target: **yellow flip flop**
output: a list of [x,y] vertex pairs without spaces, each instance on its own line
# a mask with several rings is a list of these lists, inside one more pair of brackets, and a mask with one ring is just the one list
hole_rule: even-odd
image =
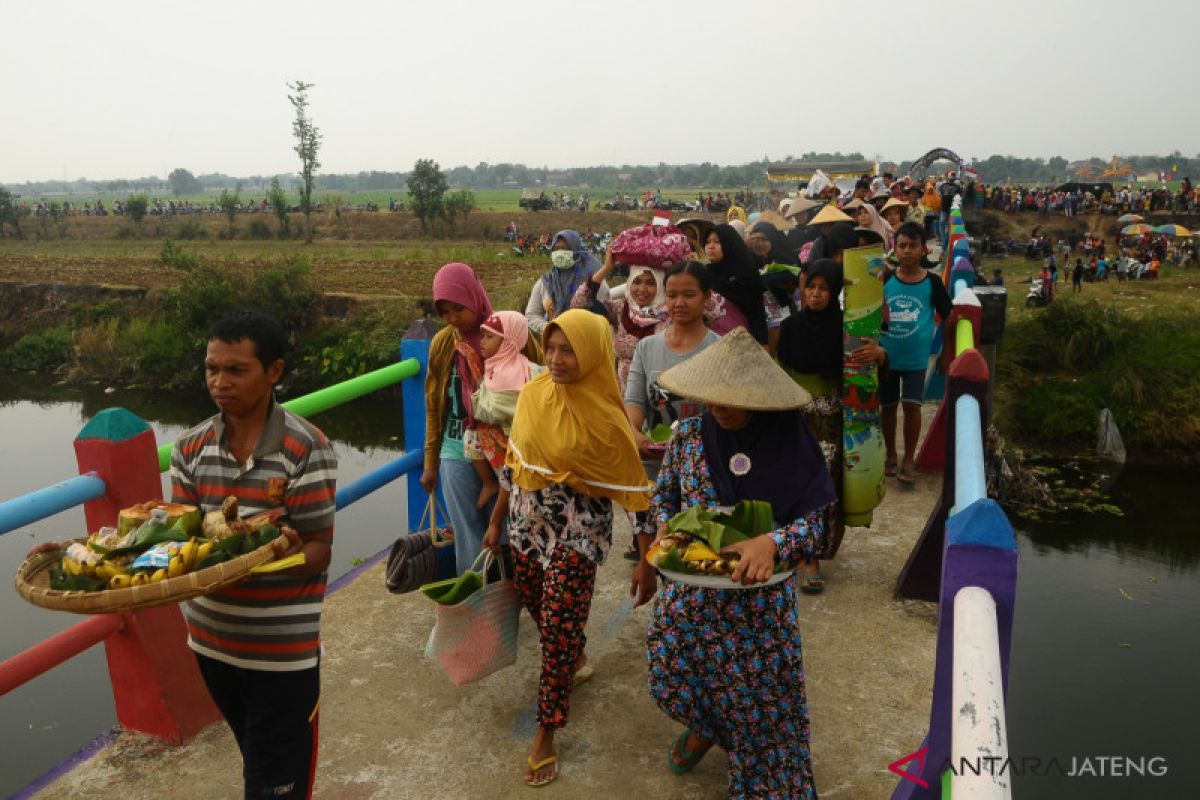
[[527,756],[527,763],[531,770],[531,775],[530,779],[525,781],[526,785],[532,788],[538,788],[543,787],[553,782],[557,777],[558,772],[557,768],[552,772],[550,777],[541,781],[537,781],[533,779],[533,774],[544,767],[551,765],[556,764],[558,760],[557,754],[553,754],[540,761],[535,762],[532,755]]

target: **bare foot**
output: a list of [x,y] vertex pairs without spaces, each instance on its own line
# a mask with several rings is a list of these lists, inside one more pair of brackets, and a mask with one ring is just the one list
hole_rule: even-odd
[[482,509],[498,494],[499,484],[485,484],[481,489],[476,503],[477,509]]

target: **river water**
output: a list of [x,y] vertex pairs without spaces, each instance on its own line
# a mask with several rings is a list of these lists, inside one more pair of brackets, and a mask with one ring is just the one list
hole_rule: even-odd
[[[0,383],[0,502],[77,474],[71,439],[96,412],[113,405],[125,406],[151,423],[160,444],[172,441],[180,432],[214,412],[207,396],[183,397],[128,391],[106,396],[101,390],[78,393],[65,400],[62,391],[10,380]],[[0,699],[0,796],[8,797],[116,723],[103,646],[96,646]],[[400,402],[362,399],[313,418],[334,443],[339,460],[339,486],[397,458],[403,450]],[[369,557],[390,544],[405,523],[405,482],[402,478],[339,512],[330,578],[343,574],[358,560]],[[0,590],[0,661],[84,618],[30,606],[8,587]],[[76,508],[0,537],[0,572],[12,575],[33,543],[84,535],[83,508]]]
[[[1008,706],[1010,753],[1027,767],[1013,780],[1017,798],[1195,798],[1200,776],[1190,745],[1197,741],[1194,720],[1200,701],[1193,677],[1200,655],[1200,508],[1187,502],[1200,474],[1127,468],[1112,490],[1113,502],[1126,510],[1126,517],[1079,514],[1019,527],[1020,567]],[[0,499],[7,499],[76,474],[71,439],[93,413],[120,404],[151,421],[161,443],[212,412],[206,397],[162,397],[147,393],[82,393],[65,400],[61,391],[0,382]],[[0,796],[16,791],[115,722],[102,647],[95,647],[0,700]],[[400,403],[361,400],[314,419],[333,440],[339,456],[339,481],[344,483],[396,457],[402,451]],[[339,574],[388,545],[403,523],[404,491],[401,480],[339,513],[333,572]],[[31,607],[10,590],[0,590],[0,660],[78,621],[75,616]],[[83,532],[82,510],[74,510],[0,537],[0,566],[13,571],[33,543]],[[1086,774],[1100,769],[1098,758],[1114,756],[1140,763],[1147,772],[1167,765],[1163,777],[1103,778]]]
[[[1050,522],[1020,524],[1018,583],[1008,701],[1009,747],[1013,757],[1040,759],[1042,766],[1014,776],[1014,798],[1087,798],[1093,800],[1194,798],[1200,796],[1200,766],[1194,754],[1200,698],[1195,679],[1200,658],[1200,505],[1191,502],[1200,473],[1141,468],[1124,470],[1112,488],[1112,502],[1125,510],[1126,516],[1070,514]],[[1129,772],[1125,758],[1144,769],[1145,776],[1103,778],[1089,774],[1112,766],[1098,758],[1117,756],[1123,772]],[[1165,766],[1166,775],[1151,777]],[[1049,764],[1057,757],[1061,770]]]

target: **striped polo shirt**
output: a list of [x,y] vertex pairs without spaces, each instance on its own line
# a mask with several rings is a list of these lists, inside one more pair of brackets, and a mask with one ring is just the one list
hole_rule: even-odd
[[[218,509],[228,495],[237,495],[241,517],[275,509],[285,510],[279,522],[288,524],[301,535],[334,531],[336,455],[321,430],[272,401],[265,427],[251,457],[243,464],[236,460],[227,447],[221,413],[182,434],[174,445],[171,469],[173,501],[198,505],[203,513]],[[280,575],[260,575],[183,603],[191,647],[195,652],[235,666],[266,671],[295,671],[316,667],[320,656],[319,622],[328,573],[302,578]]]

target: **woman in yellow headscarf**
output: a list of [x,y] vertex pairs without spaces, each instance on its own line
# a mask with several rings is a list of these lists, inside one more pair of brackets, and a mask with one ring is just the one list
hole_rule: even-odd
[[[616,382],[611,330],[606,319],[580,308],[561,313],[542,332],[546,371],[526,384],[519,395],[505,464],[500,476],[502,488],[483,545],[499,551],[502,524],[507,514],[509,547],[514,561],[514,577],[522,602],[539,628],[542,652],[537,708],[538,729],[523,778],[529,786],[543,786],[558,777],[554,735],[568,721],[571,688],[592,676],[584,654],[586,626],[598,567],[606,557],[612,541],[613,500],[637,514],[639,547],[644,554],[655,532],[647,513],[651,490],[627,420]],[[645,586],[637,576],[633,589],[644,603],[656,590],[652,576]]]

